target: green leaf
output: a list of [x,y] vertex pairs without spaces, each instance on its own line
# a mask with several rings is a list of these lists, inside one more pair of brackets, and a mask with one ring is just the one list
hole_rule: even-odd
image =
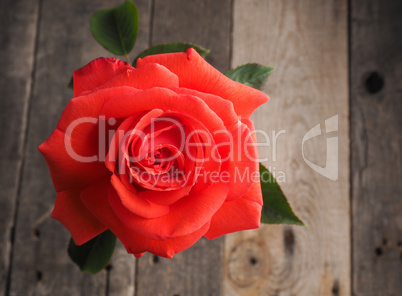
[[289,224],[304,225],[304,223],[294,214],[285,197],[281,189],[276,181],[270,172],[260,163],[260,172],[261,186],[263,198],[263,203],[261,219],[261,223],[274,224]]
[[116,237],[110,230],[106,230],[106,231],[84,244],[80,246],[76,245],[71,237],[68,249],[68,253],[71,259],[79,266],[80,270],[89,273],[94,274],[98,272],[104,268],[108,263],[114,251],[115,246],[116,242]]
[[132,49],[136,41],[138,29],[138,21],[139,17],[137,8],[132,1],[128,1],[117,7],[98,11],[92,17],[90,23],[91,30],[94,37],[101,45],[111,52],[118,55],[127,55]]
[[149,48],[139,54],[135,59],[135,64],[138,58],[144,58],[145,56],[159,54],[167,53],[182,52],[186,52],[188,48],[194,48],[204,59],[210,52],[210,50],[204,48],[198,45],[192,44],[193,43],[178,42],[174,42],[176,43],[162,44],[156,45]]
[[235,81],[249,86],[257,89],[261,90],[264,84],[270,75],[274,70],[274,68],[262,65],[255,63],[250,63],[248,64],[242,65],[238,67],[227,72],[225,75]]

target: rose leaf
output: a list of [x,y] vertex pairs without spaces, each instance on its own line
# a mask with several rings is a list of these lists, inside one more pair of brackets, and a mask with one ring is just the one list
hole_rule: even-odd
[[90,23],[90,28],[95,39],[106,49],[114,54],[127,56],[134,46],[137,37],[138,29],[138,21],[139,17],[137,8],[132,1],[127,1],[118,7],[97,11],[92,17]]
[[260,163],[260,174],[261,186],[263,198],[263,203],[261,219],[261,223],[274,224],[289,224],[304,225],[304,223],[294,214],[281,189],[276,181],[270,172]]
[[106,230],[106,231],[97,236],[84,244],[79,246],[76,245],[71,237],[70,242],[68,248],[68,253],[70,257],[79,267],[81,271],[86,272],[93,274],[97,273],[104,268],[108,263],[114,251],[115,246],[116,242],[116,237],[110,230]]
[[195,49],[204,59],[210,52],[210,50],[204,48],[198,45],[192,44],[193,43],[179,42],[174,42],[176,43],[162,44],[156,45],[149,48],[139,54],[135,59],[135,65],[138,58],[143,58],[146,56],[151,55],[168,53],[181,52],[186,52],[188,48],[192,48]]
[[260,90],[270,75],[274,70],[274,68],[255,63],[249,63],[244,65],[239,66],[227,72],[225,75],[235,81],[249,86]]

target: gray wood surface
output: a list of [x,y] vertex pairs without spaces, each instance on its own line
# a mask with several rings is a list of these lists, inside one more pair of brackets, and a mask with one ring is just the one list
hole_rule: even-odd
[[212,64],[216,68],[222,72],[229,70],[230,64],[231,42],[232,10],[232,0],[205,0],[199,1],[167,0],[154,0],[152,43],[153,45],[157,44],[182,41],[196,43],[212,51],[205,59]]
[[[402,79],[402,2],[392,0],[330,0],[203,0],[197,1],[175,0],[135,0],[140,12],[140,29],[132,59],[141,51],[151,45],[176,41],[194,42],[212,50],[207,60],[222,71],[246,62],[258,62],[277,67],[265,89],[272,100],[253,116],[257,126],[267,131],[287,129],[287,133],[278,138],[278,152],[274,168],[286,172],[286,184],[281,184],[295,210],[306,223],[306,227],[264,226],[260,229],[231,235],[212,241],[203,238],[193,247],[177,255],[171,260],[148,254],[137,260],[127,254],[120,242],[107,269],[94,276],[80,273],[66,254],[69,235],[66,229],[50,216],[56,196],[47,167],[37,148],[50,134],[73,93],[65,87],[74,71],[98,56],[112,56],[94,41],[89,28],[89,18],[95,11],[121,4],[123,0],[62,1],[42,0],[1,0],[0,5],[0,163],[0,295],[9,296],[42,295],[173,296],[333,295],[376,296],[398,295],[402,289],[402,181],[402,155],[401,151],[402,103],[400,83]],[[304,164],[300,149],[303,135],[316,124],[335,114],[339,114],[339,178],[335,183],[318,175]],[[324,166],[326,150],[318,138],[305,147],[307,159]],[[261,155],[272,157],[272,146],[268,152]]]
[[[263,163],[278,176],[283,176],[278,180],[291,205],[307,226],[264,225],[257,230],[236,233],[226,236],[225,257],[226,270],[224,295],[237,296],[276,295],[318,296],[350,295],[350,234],[349,211],[349,147],[348,112],[347,1],[323,1],[319,0],[283,1],[235,0],[234,9],[233,46],[233,67],[253,61],[272,66],[276,68],[264,89],[271,99],[268,103],[260,107],[252,116],[257,130],[268,132],[270,146],[260,147],[260,157],[268,159]],[[306,164],[302,153],[304,137],[309,130],[319,124],[323,134],[305,142],[304,147],[306,159],[337,174],[338,178],[335,182],[319,174]],[[324,121],[337,115],[338,121],[332,125],[333,132],[326,134],[326,130],[330,128]],[[337,145],[327,142],[330,137],[336,137]],[[330,157],[326,159],[327,150],[337,148],[337,152],[330,152]],[[331,157],[335,158],[334,166],[330,165]],[[263,137],[259,137],[260,141],[265,141]]]
[[402,20],[402,1],[354,0],[351,3],[351,128],[352,143],[351,166],[352,170],[353,276],[353,296],[393,295],[399,295],[402,290],[402,142],[402,91],[401,87],[402,75]]
[[17,202],[18,190],[20,182],[21,169],[25,158],[23,153],[27,123],[27,110],[30,99],[34,61],[35,42],[38,17],[38,1],[25,0],[17,1],[0,1],[0,59],[1,63],[0,72],[0,128],[0,182],[1,186],[0,197],[0,295],[4,295],[8,289],[7,284],[10,268],[10,259],[12,255],[12,242],[14,238],[14,220]]

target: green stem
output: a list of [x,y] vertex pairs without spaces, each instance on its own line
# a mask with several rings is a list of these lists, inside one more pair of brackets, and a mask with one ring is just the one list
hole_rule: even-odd
[[127,61],[131,66],[131,62],[129,57],[127,53],[124,54]]

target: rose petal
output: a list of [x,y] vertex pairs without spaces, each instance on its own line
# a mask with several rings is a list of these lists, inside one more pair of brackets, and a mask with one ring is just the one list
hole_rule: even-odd
[[118,215],[119,219],[128,227],[137,233],[148,238],[158,240],[163,240],[188,235],[196,231],[206,224],[220,207],[225,199],[229,189],[227,183],[218,183],[210,186],[203,191],[196,194],[191,193],[170,206],[170,210],[167,215],[153,219],[145,219],[133,214],[124,207],[117,195],[112,192],[109,196],[109,204]]
[[241,198],[234,201],[225,202],[212,218],[210,228],[204,236],[210,239],[214,239],[225,234],[244,230],[258,228],[260,225],[262,202],[262,195],[261,188],[259,183],[254,183],[249,192],[247,193]]
[[101,89],[87,95],[78,97],[71,100],[66,107],[57,125],[59,129],[65,132],[69,128],[74,128],[74,132],[81,134],[84,138],[86,129],[82,127],[82,123],[99,120],[99,116],[104,104],[114,96],[126,93],[135,93],[141,91],[131,87],[123,86],[122,87],[118,87],[106,89]]
[[111,87],[128,86],[139,89],[146,89],[154,87],[158,87],[175,88],[179,86],[179,80],[176,74],[172,73],[165,67],[161,65],[154,63],[150,63],[143,67],[137,69],[131,68],[127,69],[120,74],[114,77],[109,81],[102,85],[97,88],[100,89],[109,88]]
[[[163,111],[159,109],[155,109],[146,113],[142,112],[130,116],[123,121],[115,132],[112,138],[108,153],[105,160],[105,164],[108,169],[112,172],[116,172],[116,161],[118,160],[120,165],[117,169],[119,174],[123,174],[126,172],[126,168],[124,166],[126,159],[130,156],[128,151],[130,146],[128,143],[139,140],[142,142],[146,135],[142,129],[149,124],[153,119],[157,118],[163,114]],[[122,169],[124,171],[119,171]],[[134,145],[135,143],[131,144]]]
[[112,231],[122,242],[125,246],[128,252],[136,254],[139,258],[146,250],[156,255],[165,257],[172,258],[174,254],[182,251],[188,248],[201,238],[204,233],[209,229],[209,222],[206,223],[197,230],[189,235],[177,238],[160,241],[149,239],[138,234],[123,224],[117,217],[108,203],[108,194],[109,190],[115,191],[110,186],[106,179],[93,184],[84,190],[81,194],[81,199],[86,207]]
[[223,130],[214,131],[212,135],[205,125],[195,118],[186,114],[182,114],[177,112],[166,112],[166,115],[170,115],[174,118],[180,118],[185,128],[186,141],[180,141],[186,143],[183,147],[186,156],[185,175],[185,184],[181,184],[181,187],[186,186],[188,184],[194,184],[192,189],[194,193],[201,191],[213,182],[210,177],[211,173],[218,175],[221,170],[221,147],[215,148],[223,142],[229,142],[229,135],[222,125]]
[[110,58],[99,58],[92,61],[83,67],[78,70],[74,71],[73,75],[74,87],[74,96],[77,97],[81,93],[85,91],[91,91],[101,85],[105,83],[115,76],[122,73],[127,69],[134,69],[129,64],[118,59]]
[[189,95],[180,95],[168,89],[155,87],[155,88],[145,90],[135,93],[126,94],[115,96],[106,103],[101,113],[105,115],[107,119],[111,117],[118,118],[126,117],[136,113],[151,110],[157,108],[166,111],[173,111],[179,113],[186,114],[196,119],[201,122],[212,132],[216,130],[225,130],[224,125],[222,120],[208,106],[204,101],[197,97]]
[[141,147],[141,151],[147,151],[154,150],[155,147],[168,145],[175,147],[179,151],[185,151],[183,146],[185,142],[185,132],[184,127],[173,124],[165,128],[158,125],[157,121],[163,121],[167,118],[158,118],[154,123],[154,131],[149,131],[146,128],[143,132],[149,135],[146,140]]
[[84,205],[81,201],[80,196],[80,190],[69,190],[60,192],[57,195],[55,206],[52,215],[52,217],[56,219],[68,229],[74,241],[78,245],[80,245],[95,237],[107,229]]
[[[49,168],[54,186],[57,192],[64,191],[73,188],[82,188],[96,180],[102,177],[110,174],[103,163],[97,161],[97,148],[92,145],[90,139],[77,139],[66,136],[63,132],[58,129],[56,129],[45,142],[41,144],[38,148],[44,157]],[[71,144],[71,149],[67,146],[66,148],[65,142]]]
[[122,205],[128,210],[132,213],[139,216],[147,219],[160,217],[165,215],[169,213],[169,207],[156,204],[150,202],[141,198],[134,192],[125,187],[116,175],[111,176],[111,183],[115,190],[119,198]]
[[180,94],[186,94],[196,96],[202,99],[209,107],[211,109],[221,118],[225,125],[228,129],[234,125],[239,120],[237,115],[235,112],[232,102],[224,99],[216,95],[204,93],[199,91],[194,90],[181,87],[173,90]]
[[[124,165],[126,159],[128,147],[125,144],[127,140],[133,137],[138,137],[142,138],[144,136],[141,130],[135,129],[136,124],[142,119],[141,113],[137,113],[123,120],[114,133],[109,146],[108,152],[105,158],[105,166],[113,173],[117,171],[120,174],[124,174],[126,168]],[[116,162],[118,163],[119,167],[116,167]]]
[[269,100],[269,97],[262,92],[255,89],[234,81],[224,75],[207,63],[194,49],[190,48],[186,53],[175,53],[152,55],[137,60],[137,67],[140,68],[144,65],[150,63],[157,63],[166,67],[171,71],[176,74],[179,78],[180,87],[183,87],[217,95],[232,102],[237,114],[248,119],[256,108]]
[[231,153],[227,162],[227,170],[229,174],[230,190],[226,201],[234,200],[241,197],[250,190],[251,187],[259,175],[258,157],[258,153],[256,145],[253,139],[253,136],[249,128],[244,124],[239,122],[236,127],[235,127],[230,131],[233,137],[233,148],[231,149]]
[[[182,184],[170,184],[160,183],[167,178],[154,178],[149,180],[143,171],[147,171],[154,176],[152,168],[144,168],[141,162],[147,162],[143,159],[149,153],[153,152],[154,149],[164,147],[170,150],[178,152],[178,164],[183,167],[184,157],[181,152],[177,150],[176,145],[181,148],[181,142],[180,132],[175,124],[173,126],[171,121],[160,116],[166,115],[161,109],[154,109],[146,113],[142,113],[141,116],[133,116],[129,117],[123,121],[114,135],[110,147],[109,152],[106,158],[106,167],[111,171],[116,173],[129,190],[136,192],[132,187],[134,186],[126,182],[125,174],[131,174],[131,180],[136,180],[138,184],[145,188],[153,190],[164,190],[168,184],[170,188],[165,189],[170,190],[179,189],[174,187],[182,188]],[[149,127],[152,122],[155,123],[154,130]],[[116,168],[116,158],[119,158],[119,166]],[[140,148],[136,149],[132,149],[137,143]],[[150,140],[153,147],[147,145]],[[142,181],[141,175],[148,181]],[[185,134],[183,134],[182,138],[185,138]],[[173,178],[173,183],[177,183]],[[118,151],[119,155],[115,152]]]
[[187,186],[176,190],[164,191],[157,191],[147,190],[139,192],[138,194],[140,197],[150,201],[150,202],[162,205],[170,205],[176,202],[180,199],[188,195],[191,189],[191,186]]
[[124,237],[128,240],[122,241],[126,248],[128,252],[136,254],[140,253],[140,256],[136,255],[137,258],[143,255],[143,252],[147,251],[153,254],[160,256],[169,258],[173,258],[174,254],[178,253],[190,247],[196,243],[206,232],[209,228],[210,223],[208,222],[198,230],[188,235],[176,238],[168,239],[162,241],[156,240],[152,240],[142,236],[138,235],[133,235],[129,237]]
[[[125,117],[131,114],[151,110],[155,108],[161,109],[171,114],[189,122],[189,126],[200,132],[204,132],[209,135],[218,132],[215,137],[221,141],[228,138],[227,134],[218,133],[226,130],[222,120],[208,106],[203,100],[197,97],[189,95],[180,95],[170,90],[161,88],[153,88],[133,94],[125,94],[113,97],[105,106],[101,112],[107,117]],[[209,161],[201,160],[201,164],[206,171],[215,171],[219,172],[220,164],[220,153],[214,153],[215,157],[211,157],[211,153],[207,152],[204,157],[209,157]],[[211,139],[209,146],[202,147],[209,151],[214,149],[214,139]],[[202,185],[197,185],[197,190]]]

